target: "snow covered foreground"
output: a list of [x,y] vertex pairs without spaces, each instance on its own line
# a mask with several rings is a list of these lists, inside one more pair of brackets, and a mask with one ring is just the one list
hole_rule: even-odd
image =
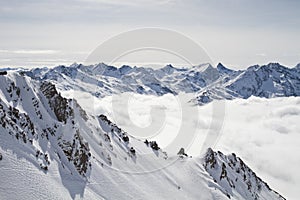
[[93,116],[85,112],[75,100],[62,98],[52,83],[35,81],[27,77],[10,71],[8,75],[0,76],[0,105],[0,118],[1,122],[0,131],[0,151],[1,155],[0,168],[0,199],[69,199],[73,198],[98,199],[234,199],[284,199],[280,195],[272,190],[240,159],[233,154],[226,156],[219,152],[215,152],[210,149],[201,157],[191,158],[183,154],[171,156],[158,147],[155,142],[145,143],[129,135],[103,115]]

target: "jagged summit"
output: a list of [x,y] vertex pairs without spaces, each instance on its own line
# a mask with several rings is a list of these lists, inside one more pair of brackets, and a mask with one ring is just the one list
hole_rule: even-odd
[[217,66],[218,71],[221,73],[229,74],[233,72],[235,71],[225,67],[222,63],[218,63]]

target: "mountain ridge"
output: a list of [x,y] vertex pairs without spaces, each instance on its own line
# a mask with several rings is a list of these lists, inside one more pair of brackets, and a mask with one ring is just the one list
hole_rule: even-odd
[[[204,64],[187,68],[175,68],[171,64],[159,69],[146,68],[144,67],[132,67],[125,65],[119,68],[100,63],[101,64],[87,66],[80,64],[73,64],[69,67],[63,66],[59,66],[49,69],[34,69],[25,71],[24,73],[34,79],[54,81],[58,88],[63,91],[72,89],[87,92],[97,97],[104,97],[110,95],[126,92],[131,92],[149,95],[156,95],[160,96],[165,94],[192,93],[196,93],[196,97],[190,101],[200,105],[208,103],[214,100],[241,98],[246,99],[251,96],[255,96],[267,98],[286,96],[300,96],[300,80],[299,65],[290,69],[278,63],[270,63],[266,65],[253,65],[244,70],[234,70],[227,68],[220,62],[215,68],[209,64]],[[77,86],[84,85],[84,87]]]

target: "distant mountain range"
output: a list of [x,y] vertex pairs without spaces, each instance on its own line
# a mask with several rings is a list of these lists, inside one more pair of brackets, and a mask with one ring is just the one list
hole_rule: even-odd
[[288,68],[277,63],[271,63],[267,65],[255,65],[250,67],[245,70],[235,70],[229,69],[220,63],[215,68],[209,64],[204,64],[188,68],[176,68],[171,65],[158,69],[139,67],[131,67],[125,65],[119,68],[100,63],[100,64],[87,66],[80,64],[74,64],[68,67],[64,66],[59,66],[52,68],[35,68],[24,73],[34,79],[41,80],[48,80],[53,82],[59,90],[67,90],[71,89],[88,92],[97,97],[103,97],[108,95],[126,92],[132,92],[141,94],[162,95],[169,93],[173,94],[184,93],[192,93],[196,94],[196,98],[191,100],[201,105],[210,102],[215,99],[222,99],[247,98],[254,96],[267,98],[287,96],[300,96],[300,64],[293,68]]

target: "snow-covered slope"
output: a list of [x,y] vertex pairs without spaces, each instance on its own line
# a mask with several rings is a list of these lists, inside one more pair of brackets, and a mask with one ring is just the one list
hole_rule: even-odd
[[[22,73],[8,72],[8,75],[0,75],[0,154],[0,193],[1,199],[68,199],[81,197],[87,199],[229,199],[257,199],[283,199],[280,195],[273,191],[247,167],[246,179],[241,180],[241,174],[230,168],[229,163],[234,162],[238,167],[243,162],[239,159],[235,160],[210,150],[203,157],[191,158],[187,156],[181,151],[180,155],[171,157],[159,147],[155,141],[144,142],[132,137],[103,115],[93,116],[86,113],[75,100],[62,97],[53,84],[47,81],[33,80]],[[79,72],[67,70],[70,76],[65,75],[65,67],[60,67],[61,73],[57,73],[58,79],[62,77],[71,81],[68,77]],[[226,184],[225,179],[230,180],[238,179],[238,184],[230,189]],[[216,167],[208,166],[207,158],[215,154]],[[253,188],[263,186],[256,190],[249,190],[246,180],[254,181]],[[224,170],[220,171],[219,163],[225,163],[227,176],[224,176]],[[47,74],[46,70],[38,70],[40,74]],[[99,73],[103,73],[99,68]],[[111,73],[109,69],[106,73]],[[218,179],[220,175],[223,179]]]
[[205,162],[204,167],[208,172],[214,179],[214,180],[227,195],[229,197],[235,195],[239,196],[239,199],[275,199],[279,197],[279,199],[285,199],[276,192],[272,191],[269,186],[256,175],[242,160],[233,153],[230,155],[224,155],[221,151],[215,152],[209,148],[205,156]]

